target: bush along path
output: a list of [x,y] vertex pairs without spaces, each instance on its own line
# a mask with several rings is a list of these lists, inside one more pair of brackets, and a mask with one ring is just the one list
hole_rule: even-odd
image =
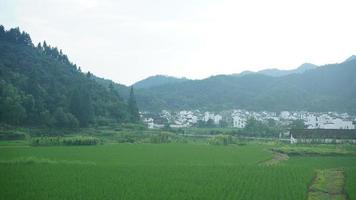
[[345,178],[344,171],[341,169],[326,169],[324,170],[317,170],[314,178],[311,184],[308,189],[308,200],[348,200],[347,195],[344,188],[345,184]]

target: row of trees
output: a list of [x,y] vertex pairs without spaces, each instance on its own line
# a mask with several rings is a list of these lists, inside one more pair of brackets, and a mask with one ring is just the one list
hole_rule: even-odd
[[60,50],[56,47],[52,47],[45,42],[38,44],[36,48],[32,43],[30,36],[16,28],[6,31],[3,26],[0,26],[0,123],[16,125],[58,127],[65,128],[86,127],[90,125],[129,122],[135,123],[139,121],[139,115],[134,94],[133,88],[131,88],[131,93],[128,102],[124,101],[112,85],[106,86],[99,84],[91,73],[83,73],[79,67],[69,61],[68,57]]
[[282,125],[278,123],[274,120],[270,119],[266,122],[264,122],[251,118],[247,120],[246,125],[242,131],[240,132],[244,135],[253,136],[264,137],[268,136],[269,137],[276,137],[280,135],[278,134],[285,132],[286,130],[293,129],[304,129],[305,125],[303,120],[296,120],[292,121],[289,125]]

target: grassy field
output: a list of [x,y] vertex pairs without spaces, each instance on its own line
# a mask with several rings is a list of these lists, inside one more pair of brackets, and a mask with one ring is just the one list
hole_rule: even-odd
[[298,200],[307,198],[307,191],[315,173],[316,169],[342,167],[346,173],[346,189],[351,199],[356,199],[355,193],[356,173],[356,156],[293,156],[279,164],[270,166],[260,165],[261,162],[272,158],[271,145],[256,144],[220,146],[197,144],[108,144],[92,146],[71,146],[31,147],[21,143],[4,143],[0,143],[0,199],[7,199],[247,199],[251,200],[258,199],[284,200],[293,199]]

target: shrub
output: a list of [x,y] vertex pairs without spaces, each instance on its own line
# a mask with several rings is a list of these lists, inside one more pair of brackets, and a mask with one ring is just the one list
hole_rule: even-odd
[[75,137],[63,138],[61,143],[64,145],[96,145],[101,143],[100,139],[94,137],[82,136],[77,136],[79,137]]
[[26,134],[25,133],[17,132],[0,132],[0,140],[24,140],[26,138]]
[[219,134],[221,135],[217,135],[213,137],[209,138],[208,143],[214,145],[226,145],[233,144],[233,139],[231,135],[225,135]]
[[30,144],[33,146],[48,146],[67,145],[96,145],[101,143],[101,140],[97,138],[88,136],[65,137],[58,137],[40,137],[32,138]]
[[165,143],[170,143],[173,139],[175,135],[173,133],[169,132],[160,132],[157,134],[155,134],[150,137],[150,142],[153,143],[158,143],[156,144]]

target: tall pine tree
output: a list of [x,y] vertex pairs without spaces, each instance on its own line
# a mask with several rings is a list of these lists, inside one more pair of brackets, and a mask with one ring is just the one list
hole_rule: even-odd
[[133,87],[131,87],[130,91],[130,95],[128,101],[128,106],[129,112],[131,116],[130,117],[130,121],[134,123],[139,122],[140,118],[138,109],[134,94]]

